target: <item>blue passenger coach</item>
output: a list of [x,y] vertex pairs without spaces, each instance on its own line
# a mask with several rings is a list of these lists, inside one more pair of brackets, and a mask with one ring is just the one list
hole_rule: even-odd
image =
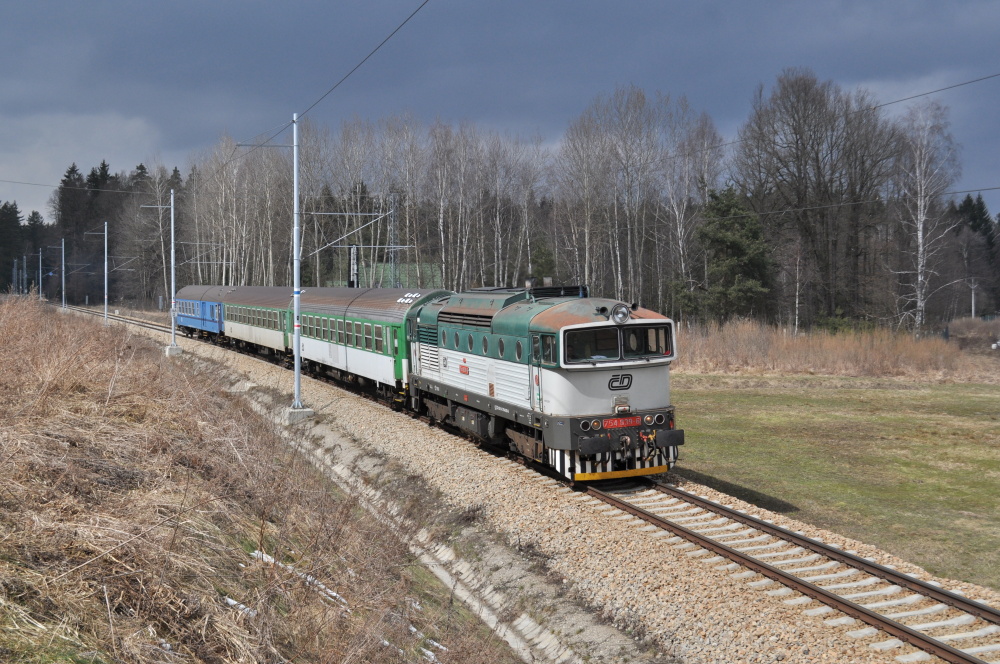
[[221,335],[224,331],[222,296],[225,289],[215,286],[187,286],[178,291],[175,298],[177,309],[176,325],[185,333],[192,336],[211,338]]

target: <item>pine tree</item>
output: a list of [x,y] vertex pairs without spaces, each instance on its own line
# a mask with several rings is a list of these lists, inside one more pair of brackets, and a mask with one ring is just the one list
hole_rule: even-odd
[[731,188],[721,192],[710,192],[709,201],[705,208],[705,222],[698,230],[697,237],[706,254],[705,304],[708,316],[721,321],[737,316],[764,315],[770,314],[768,298],[774,282],[775,265],[768,246],[764,239],[763,228],[758,217],[750,212],[739,200],[735,192]]
[[11,285],[15,258],[21,261],[22,249],[22,240],[21,215],[16,202],[3,202],[0,206],[0,291],[7,291]]

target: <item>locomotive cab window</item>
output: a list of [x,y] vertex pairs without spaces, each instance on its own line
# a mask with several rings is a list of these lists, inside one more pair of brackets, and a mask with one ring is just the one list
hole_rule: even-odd
[[576,330],[570,330],[565,333],[565,362],[570,363],[577,363],[619,360],[621,355],[619,345],[619,332],[617,326],[607,328],[588,328]]
[[657,326],[638,326],[623,328],[623,354],[625,359],[662,357],[671,355],[669,327],[665,325]]

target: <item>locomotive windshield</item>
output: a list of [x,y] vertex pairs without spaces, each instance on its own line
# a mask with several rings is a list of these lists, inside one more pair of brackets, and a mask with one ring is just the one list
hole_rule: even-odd
[[588,328],[576,330],[570,330],[565,333],[565,363],[588,363],[668,357],[672,355],[671,338],[669,325],[639,325],[619,327]]

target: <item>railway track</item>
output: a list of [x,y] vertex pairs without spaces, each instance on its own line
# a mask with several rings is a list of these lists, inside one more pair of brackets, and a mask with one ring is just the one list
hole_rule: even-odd
[[786,600],[786,604],[807,606],[819,601],[823,606],[805,609],[806,615],[819,616],[838,611],[844,615],[826,620],[831,626],[850,625],[860,621],[869,626],[847,632],[853,638],[870,638],[882,633],[892,637],[870,645],[885,652],[908,644],[918,650],[895,658],[901,662],[929,661],[932,655],[956,664],[1000,664],[1000,611],[854,554],[671,486],[647,481],[629,481],[588,488],[588,494],[667,531],[692,544],[690,555],[717,555],[704,560],[761,589],[776,597],[800,593],[799,597]]
[[[126,323],[161,332],[170,333],[172,327],[168,324],[163,324],[148,320],[126,316],[109,312],[108,319],[113,321]],[[97,310],[89,308],[71,305],[67,305],[64,309],[75,312],[86,314],[103,318],[103,310]],[[54,304],[53,307],[58,308],[63,307]]]

